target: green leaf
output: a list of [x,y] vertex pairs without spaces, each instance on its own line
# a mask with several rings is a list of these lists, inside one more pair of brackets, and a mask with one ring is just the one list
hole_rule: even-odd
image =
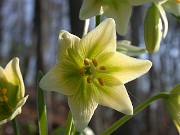
[[48,130],[47,121],[46,106],[44,96],[44,91],[39,87],[39,83],[43,76],[43,73],[41,72],[39,72],[38,75],[37,91],[37,106],[38,116],[39,130],[39,134],[42,135],[48,135]]

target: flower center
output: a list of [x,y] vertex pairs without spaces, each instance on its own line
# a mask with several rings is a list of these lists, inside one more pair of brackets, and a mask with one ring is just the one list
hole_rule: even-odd
[[0,106],[1,106],[7,110],[9,111],[10,109],[10,107],[8,103],[7,90],[6,88],[2,88],[2,90],[0,87]]
[[84,62],[84,66],[80,69],[80,73],[82,77],[83,76],[87,77],[87,83],[92,83],[94,79],[97,79],[100,85],[103,86],[104,86],[104,81],[102,77],[97,77],[97,73],[100,72],[102,72],[106,70],[106,66],[98,66],[98,63],[96,59],[88,60],[90,59],[85,59]]

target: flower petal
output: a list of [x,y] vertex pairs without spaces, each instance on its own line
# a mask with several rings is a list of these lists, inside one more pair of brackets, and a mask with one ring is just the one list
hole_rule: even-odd
[[74,124],[77,131],[82,132],[88,124],[94,113],[94,112],[98,105],[93,99],[93,94],[92,89],[93,91],[93,85],[89,84],[88,85],[85,79],[84,81],[84,87],[80,88],[77,94],[73,96],[68,96],[68,102],[70,109],[72,113]]
[[130,4],[134,6],[141,5],[145,4],[149,2],[149,3],[152,2],[162,2],[166,0],[128,0]]
[[[123,86],[125,85],[122,85],[118,86],[109,87],[105,86],[100,86],[96,92],[95,99],[96,100],[98,104],[112,108],[116,110],[125,114],[132,115],[133,113],[133,107],[127,92],[125,87]],[[96,84],[96,83],[94,84],[98,86],[100,84]]]
[[176,3],[175,0],[173,1],[174,0],[169,0],[163,4],[162,5],[164,9],[168,12],[169,12],[175,15],[176,16],[180,16],[180,3]]
[[59,35],[58,51],[58,60],[61,60],[68,55],[68,49],[75,48],[73,49],[77,50],[77,48],[79,45],[80,38],[74,35],[69,33],[69,32],[62,30]]
[[65,95],[73,95],[78,88],[80,87],[82,79],[81,81],[81,78],[79,68],[74,66],[74,63],[69,61],[62,61],[62,62],[55,65],[41,80],[39,84],[40,88],[43,88],[41,89],[46,90],[55,91]]
[[0,125],[1,125],[7,122],[8,121],[12,120],[13,119],[19,114],[21,113],[22,107],[25,103],[28,97],[29,96],[23,97],[17,104],[15,108],[12,113],[12,115],[11,113],[9,117],[4,119],[4,121],[1,117],[3,116],[0,117]]
[[129,22],[130,17],[132,12],[132,8],[127,1],[123,1],[123,2],[120,0],[116,0],[118,1],[110,2],[109,3],[109,8],[107,8],[107,11],[106,9],[104,14],[108,17],[113,17],[111,18],[115,19],[117,30],[117,32],[121,35],[125,35],[127,32],[127,30]]
[[8,79],[8,82],[12,84],[13,85],[18,85],[19,88],[17,89],[19,89],[18,94],[20,94],[21,98],[24,97],[25,91],[24,84],[20,69],[19,64],[19,59],[16,57],[14,58],[6,65],[5,70],[6,75]]
[[150,61],[146,60],[142,60],[130,57],[120,53],[116,52],[117,53],[104,53],[101,57],[97,59],[99,64],[103,63],[107,68],[106,70],[111,73],[111,75],[116,77],[124,84],[139,77],[144,74],[149,70],[152,65],[152,63]]
[[0,87],[5,87],[3,86],[2,85],[8,82],[8,78],[7,77],[4,69],[0,66],[0,80],[1,84]]
[[80,42],[80,52],[82,52],[82,56],[85,58],[87,58],[91,59],[98,56],[99,55],[105,52],[115,52],[116,50],[116,37],[115,24],[114,20],[109,18],[104,21],[98,26],[93,30],[83,37],[81,41]]
[[99,15],[103,13],[102,4],[102,2],[100,2],[97,0],[84,0],[82,6],[80,10],[80,13],[79,18],[83,20],[87,19],[94,16]]

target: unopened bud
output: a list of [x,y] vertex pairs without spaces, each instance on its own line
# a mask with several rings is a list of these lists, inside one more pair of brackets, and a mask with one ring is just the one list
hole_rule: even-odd
[[160,44],[162,37],[162,24],[159,11],[158,6],[157,8],[156,4],[152,3],[152,4],[148,9],[145,17],[144,28],[144,39],[147,51],[149,52],[153,52],[153,53],[158,51],[160,46]]

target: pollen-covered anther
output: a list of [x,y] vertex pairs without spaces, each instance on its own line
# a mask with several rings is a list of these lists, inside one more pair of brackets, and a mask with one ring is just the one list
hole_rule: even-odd
[[106,66],[102,66],[98,69],[102,70],[106,70]]
[[99,79],[98,77],[98,81],[102,87],[103,85],[104,87],[104,80],[100,77]]
[[90,83],[92,82],[92,79],[89,75],[87,78],[87,82]]
[[84,65],[89,65],[89,61],[85,59],[84,61]]
[[8,100],[7,96],[3,95],[2,98],[4,102],[7,102]]
[[2,88],[1,90],[1,94],[4,95],[7,93],[7,89],[6,88]]
[[80,74],[83,75],[85,74],[86,70],[87,69],[81,68],[80,70]]
[[95,67],[99,66],[98,65],[97,61],[95,60],[97,59],[92,59],[92,62]]

